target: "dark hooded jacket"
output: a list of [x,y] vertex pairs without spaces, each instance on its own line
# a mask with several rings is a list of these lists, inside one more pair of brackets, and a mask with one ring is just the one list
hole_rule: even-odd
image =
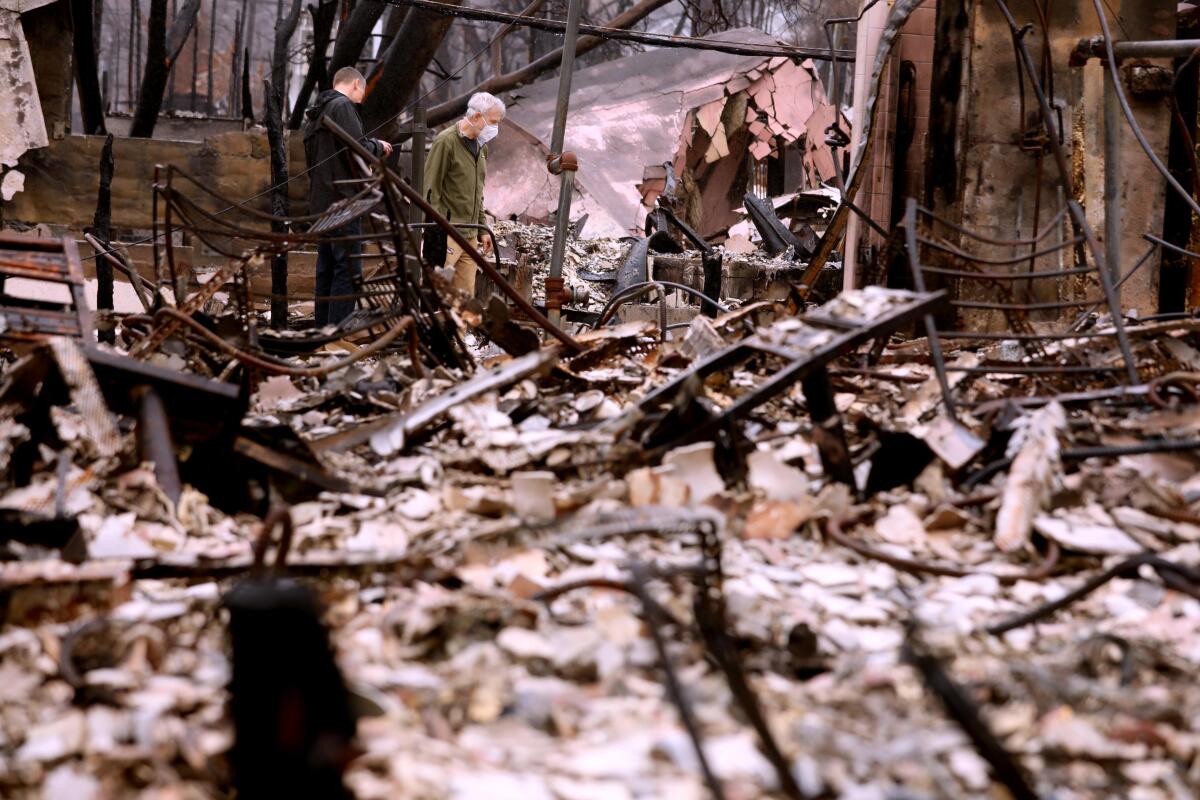
[[345,95],[333,88],[320,93],[314,105],[307,111],[303,137],[307,165],[310,169],[309,214],[322,213],[338,200],[355,195],[363,187],[345,184],[339,185],[334,182],[360,177],[352,170],[350,157],[335,136],[322,125],[321,118],[326,116],[357,139],[377,157],[383,154],[382,144],[364,136],[362,122],[355,104]]

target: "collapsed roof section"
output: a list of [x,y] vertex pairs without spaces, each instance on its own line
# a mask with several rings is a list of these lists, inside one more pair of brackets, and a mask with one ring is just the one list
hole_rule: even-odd
[[[566,142],[582,161],[572,206],[578,214],[588,214],[587,236],[621,236],[641,228],[644,216],[662,193],[676,195],[681,216],[705,236],[720,231],[736,221],[735,211],[746,188],[748,157],[759,161],[780,155],[780,148],[802,141],[805,185],[812,186],[834,175],[832,155],[824,143],[824,130],[836,117],[810,61],[798,64],[782,57],[765,58],[701,51],[682,59],[669,50],[656,50],[581,69],[573,78]],[[505,134],[492,143],[486,205],[497,216],[544,222],[556,208],[557,183],[544,168],[557,100],[557,78],[518,90],[503,126]],[[773,44],[772,37],[745,27],[712,36],[714,40]]]

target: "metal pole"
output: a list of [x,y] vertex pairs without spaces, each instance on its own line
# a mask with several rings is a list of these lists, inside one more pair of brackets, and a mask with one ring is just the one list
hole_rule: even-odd
[[[426,109],[423,103],[418,103],[413,112],[413,131],[411,139],[411,171],[413,187],[424,196],[424,177],[426,153]],[[423,211],[414,203],[411,207],[411,221],[414,225],[424,222]]]
[[[1119,41],[1113,43],[1113,53],[1118,63],[1134,58],[1182,58],[1191,55],[1196,49],[1200,49],[1200,39],[1174,40]],[[1091,58],[1105,59],[1107,55],[1103,36],[1097,36],[1080,40],[1071,52],[1070,59],[1071,66],[1080,67]]]
[[1105,211],[1104,215],[1106,264],[1115,281],[1120,278],[1121,250],[1121,227],[1122,205],[1121,192],[1120,147],[1122,120],[1111,71],[1104,70],[1104,151],[1105,155],[1104,174]]
[[[558,95],[550,153],[555,157],[562,157],[577,38],[581,14],[582,0],[570,0],[560,71]],[[548,288],[561,288],[561,278],[569,221],[574,171],[562,170],[561,175],[560,193],[549,277],[546,284]],[[547,296],[547,309],[549,320],[557,326],[560,318],[559,301],[552,302]]]
[[[424,197],[424,177],[426,153],[426,109],[423,103],[419,103],[414,110],[412,119],[413,131],[410,141],[411,153],[411,174],[414,188]],[[419,224],[424,222],[424,215],[422,209],[413,202],[410,206],[410,223]],[[418,285],[421,281],[422,275],[420,265],[414,262],[410,266],[410,276]]]

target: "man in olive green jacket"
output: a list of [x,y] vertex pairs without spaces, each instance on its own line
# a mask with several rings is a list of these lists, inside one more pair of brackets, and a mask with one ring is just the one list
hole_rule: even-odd
[[[425,167],[425,195],[430,204],[452,222],[464,224],[484,224],[483,192],[486,175],[487,143],[497,135],[499,122],[503,119],[506,110],[503,102],[491,94],[480,92],[470,97],[466,114],[454,125],[440,132],[434,139]],[[477,264],[471,258],[463,258],[463,249],[451,239],[447,244],[446,266],[454,268],[453,286],[473,297]],[[466,240],[475,243],[478,239],[478,229],[461,229]],[[491,248],[491,240],[484,236],[485,255]]]

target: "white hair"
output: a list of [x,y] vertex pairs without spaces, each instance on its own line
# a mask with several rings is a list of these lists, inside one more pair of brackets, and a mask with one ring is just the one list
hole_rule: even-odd
[[506,114],[506,108],[504,102],[494,95],[486,92],[477,92],[470,97],[467,106],[467,116],[473,116],[476,114],[484,114],[493,109],[499,109],[502,117]]

